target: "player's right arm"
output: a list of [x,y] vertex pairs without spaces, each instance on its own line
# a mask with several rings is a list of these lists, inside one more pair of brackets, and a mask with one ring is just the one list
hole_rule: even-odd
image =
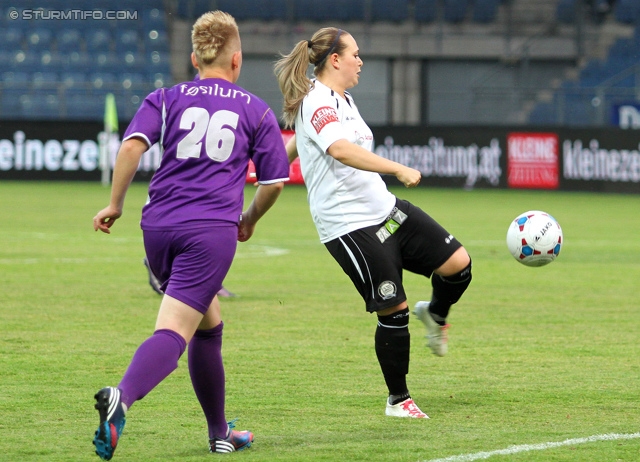
[[147,143],[140,138],[131,138],[124,141],[121,146],[117,156],[113,174],[111,196],[110,204],[105,208],[97,213],[93,220],[94,231],[99,231],[110,234],[110,227],[114,224],[115,220],[121,217],[125,198],[127,191],[136,172],[141,158],[143,154],[148,148]]
[[339,139],[330,145],[327,149],[327,153],[340,162],[351,167],[361,170],[393,175],[407,187],[414,187],[419,184],[421,177],[421,173],[417,170],[379,156],[345,139]]
[[383,174],[392,174],[407,187],[417,186],[421,178],[421,172],[377,155],[357,144],[351,142],[343,124],[340,119],[337,103],[332,99],[323,98],[322,93],[309,93],[301,109],[301,114],[298,118],[302,123],[306,134],[326,153],[343,164],[356,169]]

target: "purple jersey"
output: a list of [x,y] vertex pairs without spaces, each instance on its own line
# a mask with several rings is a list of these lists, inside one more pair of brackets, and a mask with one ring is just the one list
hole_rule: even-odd
[[125,132],[123,140],[135,137],[144,139],[150,147],[158,141],[163,151],[161,162],[149,186],[149,199],[142,212],[141,227],[145,230],[185,229],[195,226],[203,226],[212,221],[237,223],[243,207],[244,189],[249,159],[255,164],[257,181],[262,184],[287,181],[289,173],[289,164],[276,117],[264,101],[229,81],[211,78],[182,83],[169,89],[161,88],[147,96]]

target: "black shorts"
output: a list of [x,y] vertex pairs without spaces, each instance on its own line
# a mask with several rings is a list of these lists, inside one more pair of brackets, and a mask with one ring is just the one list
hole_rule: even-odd
[[429,278],[435,269],[445,263],[462,244],[426,213],[419,208],[404,200],[396,199],[396,206],[386,220],[377,225],[364,228],[346,234],[325,244],[330,253],[350,278],[365,302],[367,311],[374,312],[400,304],[407,299],[402,283],[403,269]]

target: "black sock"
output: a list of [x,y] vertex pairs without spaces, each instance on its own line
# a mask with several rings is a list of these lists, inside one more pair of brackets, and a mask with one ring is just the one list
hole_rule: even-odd
[[452,305],[458,301],[469,285],[472,279],[471,268],[471,261],[460,273],[444,277],[433,273],[431,280],[433,289],[432,296],[429,307],[429,312],[436,316],[432,316],[438,324],[444,325],[450,309]]
[[378,316],[378,324],[375,336],[375,351],[390,395],[397,396],[403,396],[408,393],[406,382],[406,376],[408,372],[409,365],[410,345],[410,336],[408,327],[409,319],[409,310],[405,309],[387,316]]
[[404,401],[410,398],[410,396],[409,392],[408,392],[401,395],[390,395],[388,399],[389,404],[394,405]]

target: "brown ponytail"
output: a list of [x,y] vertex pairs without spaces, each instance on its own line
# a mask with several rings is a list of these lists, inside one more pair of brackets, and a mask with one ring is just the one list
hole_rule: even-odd
[[307,70],[310,63],[314,65],[314,75],[321,74],[328,57],[333,53],[341,54],[345,47],[340,38],[348,32],[332,27],[319,29],[313,36],[311,40],[303,40],[297,43],[290,53],[281,57],[276,63],[274,69],[282,93],[284,97],[283,112],[283,117],[286,127],[292,127],[301,103],[312,87],[312,82],[307,76]]

